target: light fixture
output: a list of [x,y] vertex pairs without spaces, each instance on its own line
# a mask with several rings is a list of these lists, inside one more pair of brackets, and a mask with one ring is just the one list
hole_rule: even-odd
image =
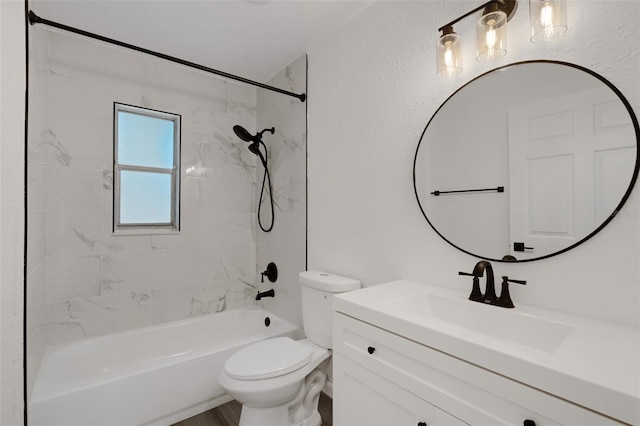
[[443,34],[438,38],[437,49],[437,71],[439,76],[450,77],[458,74],[463,70],[460,52],[461,37],[454,32],[453,25],[474,13],[483,10],[483,14],[477,25],[477,60],[484,62],[498,59],[506,54],[506,22],[511,19],[517,8],[517,0],[490,0],[438,29]]
[[565,0],[530,0],[529,4],[531,28],[532,33],[531,42],[552,42],[560,40],[568,29],[567,22],[566,4]]
[[453,26],[445,26],[442,31],[442,36],[438,39],[437,48],[437,71],[439,76],[444,77],[453,77],[462,71],[462,60],[460,52],[461,43],[460,38],[453,30]]
[[507,30],[506,32],[507,17],[506,13],[499,8],[497,3],[492,3],[485,8],[484,13],[477,23],[477,55],[476,59],[480,62],[490,62],[505,56],[507,52],[506,47],[506,42]]

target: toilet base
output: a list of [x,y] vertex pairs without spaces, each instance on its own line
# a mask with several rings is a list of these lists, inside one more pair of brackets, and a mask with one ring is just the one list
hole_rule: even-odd
[[285,425],[292,426],[321,426],[322,422],[321,416],[317,410],[308,418],[298,423],[290,423],[289,412],[288,407],[284,405],[283,406],[266,408],[254,408],[243,406],[239,424],[239,426],[281,426]]
[[320,426],[322,422],[318,409],[319,397],[326,380],[326,373],[320,368],[316,368],[313,372],[306,377],[297,396],[292,401],[272,407],[255,408],[243,404],[239,423],[239,426]]
[[239,422],[239,426],[255,426],[278,425],[289,425],[289,418],[288,405],[284,404],[275,407],[255,408],[243,405]]

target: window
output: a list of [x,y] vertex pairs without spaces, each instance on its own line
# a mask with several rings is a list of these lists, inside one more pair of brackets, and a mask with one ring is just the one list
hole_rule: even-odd
[[180,116],[173,114],[146,109],[122,104],[114,103],[114,209],[113,232],[120,234],[149,234],[179,231],[180,145]]

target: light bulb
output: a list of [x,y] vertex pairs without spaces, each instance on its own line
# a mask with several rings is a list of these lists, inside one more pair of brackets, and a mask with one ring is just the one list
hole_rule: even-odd
[[554,17],[554,13],[553,6],[547,1],[546,1],[540,11],[540,21],[543,26],[548,27],[553,26]]
[[494,27],[495,25],[495,20],[491,20],[487,22],[488,29],[486,30],[485,39],[485,44],[488,49],[491,50],[495,49],[497,40],[496,31]]
[[454,63],[453,52],[451,51],[450,44],[445,46],[444,57],[444,65],[448,68],[454,67]]
[[546,1],[540,12],[540,21],[544,29],[544,40],[546,41],[550,40],[553,36],[554,32],[554,11],[553,6]]

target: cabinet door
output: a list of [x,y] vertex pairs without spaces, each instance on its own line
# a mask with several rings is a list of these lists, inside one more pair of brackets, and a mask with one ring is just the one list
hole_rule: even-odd
[[334,414],[333,423],[337,426],[462,426],[468,425],[388,380],[338,354],[334,354]]

